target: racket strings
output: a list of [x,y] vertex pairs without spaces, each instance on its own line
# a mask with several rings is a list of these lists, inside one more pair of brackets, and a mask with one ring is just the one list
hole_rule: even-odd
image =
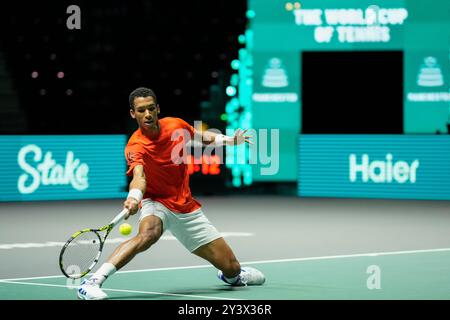
[[89,231],[80,234],[71,241],[65,250],[62,259],[64,271],[70,276],[75,276],[88,272],[97,258],[101,248],[101,242],[97,232]]

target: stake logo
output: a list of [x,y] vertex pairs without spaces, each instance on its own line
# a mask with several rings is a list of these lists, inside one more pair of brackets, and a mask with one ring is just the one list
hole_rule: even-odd
[[20,167],[25,173],[21,174],[18,180],[18,189],[21,194],[30,194],[36,191],[41,185],[70,185],[75,189],[79,191],[87,189],[89,185],[88,178],[89,166],[85,163],[81,163],[80,159],[76,159],[72,151],[67,151],[65,165],[58,164],[53,158],[52,152],[47,151],[44,156],[41,147],[31,144],[21,148],[18,154],[18,163]]

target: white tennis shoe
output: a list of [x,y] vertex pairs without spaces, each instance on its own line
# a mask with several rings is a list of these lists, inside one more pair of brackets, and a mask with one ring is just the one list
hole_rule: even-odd
[[257,285],[261,285],[265,282],[265,278],[264,274],[260,271],[252,267],[241,267],[241,272],[238,279],[235,283],[229,283],[224,277],[222,271],[218,270],[218,278],[225,282],[234,286],[240,286]]
[[95,282],[95,279],[91,280],[83,280],[77,292],[78,298],[85,300],[103,300],[108,298],[107,294],[103,291],[101,290],[99,285]]

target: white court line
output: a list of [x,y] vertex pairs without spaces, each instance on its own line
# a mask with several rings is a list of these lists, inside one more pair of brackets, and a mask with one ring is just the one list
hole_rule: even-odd
[[[134,293],[154,295],[166,295],[171,296],[188,297],[208,299],[231,300],[246,300],[244,299],[227,298],[219,297],[207,296],[197,295],[179,294],[159,292],[146,291],[128,290],[121,289],[103,288],[102,286],[102,290],[106,291],[117,292]],[[62,285],[48,284],[37,283],[21,282],[17,282],[2,280],[1,282],[13,284],[17,284],[37,286],[58,287],[69,289],[75,289],[79,287],[75,286]]]
[[[343,258],[364,257],[372,257],[388,255],[394,255],[409,254],[420,253],[443,252],[450,251],[450,248],[437,248],[435,249],[427,249],[415,250],[397,251],[383,252],[365,253],[342,255],[323,256],[313,257],[294,258],[288,259],[264,260],[250,261],[244,262],[240,262],[241,265],[254,264],[259,264],[278,263],[283,262],[306,261],[318,260],[337,259]],[[190,269],[214,267],[212,265],[208,264],[206,265],[185,266],[179,267],[174,267],[156,268],[135,270],[119,271],[116,273],[130,273],[145,272],[160,271],[175,270]],[[22,278],[4,279],[0,279],[0,282],[12,281],[31,280],[35,279],[56,278],[63,278],[66,276],[60,275],[54,276],[46,276],[34,277]]]
[[251,261],[240,263],[243,264],[254,264],[259,263],[257,264],[275,263],[282,262],[305,261],[319,260],[336,259],[344,258],[363,257],[372,257],[390,255],[412,254],[419,253],[443,252],[450,251],[450,248],[438,248],[434,249],[409,250],[403,251],[382,252],[366,253],[356,254],[342,255],[326,256],[316,257],[296,258],[290,259],[268,260]]
[[[57,247],[61,247],[67,242],[53,241],[45,241],[47,242],[33,243],[14,243],[0,244],[0,250],[25,249],[44,248]],[[224,238],[237,237],[250,237],[255,235],[253,233],[243,232],[222,232],[221,234]],[[131,237],[126,238],[124,237],[120,237],[116,238],[107,238],[104,244],[118,244],[130,239]],[[160,237],[160,240],[171,240],[169,241],[177,240],[173,235],[169,234]],[[78,243],[85,244],[91,244],[91,242],[86,240]]]

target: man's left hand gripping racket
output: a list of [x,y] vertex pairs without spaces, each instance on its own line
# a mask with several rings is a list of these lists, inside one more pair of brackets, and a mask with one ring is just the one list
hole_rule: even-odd
[[[91,271],[99,260],[106,239],[113,228],[117,224],[128,215],[129,211],[128,209],[124,209],[107,225],[98,229],[84,229],[73,234],[63,247],[60,253],[59,262],[61,271],[66,277],[74,279],[82,278]],[[105,235],[102,237],[102,232]]]

